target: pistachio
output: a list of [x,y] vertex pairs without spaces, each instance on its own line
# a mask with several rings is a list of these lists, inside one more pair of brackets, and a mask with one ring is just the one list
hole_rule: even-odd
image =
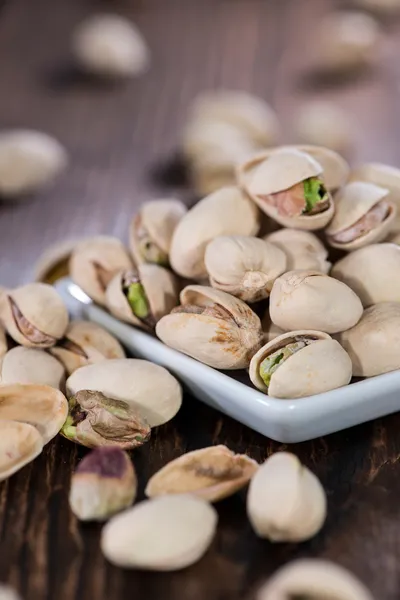
[[306,104],[299,110],[295,127],[298,138],[302,141],[317,145],[325,146],[339,152],[346,152],[351,147],[352,141],[352,125],[348,116],[340,107],[333,103],[322,101],[314,101]]
[[234,369],[247,368],[253,355],[260,347],[263,335],[259,318],[244,302],[222,291],[208,287],[192,285],[185,288],[181,293],[180,297],[181,305],[172,310],[171,314],[164,317],[157,323],[156,334],[165,344],[206,364],[218,369]]
[[[214,508],[202,499],[187,495],[175,495],[156,498],[142,502],[121,514],[114,517],[103,528],[101,540],[101,548],[107,559],[115,565],[122,567],[162,571],[172,571],[182,569],[195,563],[202,557],[210,545],[215,534],[218,517]],[[157,543],[149,543],[149,540],[157,540]]]
[[83,367],[74,372],[68,379],[66,385],[68,396],[73,396],[80,390],[92,390],[101,392],[106,396],[126,402],[148,422],[152,428],[165,423],[174,417],[180,408],[182,400],[182,392],[179,383],[167,370],[162,367],[144,360],[132,359],[114,359]]
[[289,563],[280,569],[262,586],[258,592],[256,600],[363,600],[374,600],[371,594],[357,578],[344,568],[329,561],[318,559],[299,559]]
[[97,324],[87,321],[81,321],[77,320],[71,322],[63,338],[55,346],[50,349],[51,354],[57,358],[63,365],[68,374],[72,374],[75,370],[85,365],[99,362],[110,359],[126,357],[124,351],[117,339],[106,330]]
[[75,283],[81,287],[94,301],[101,305],[105,305],[105,294],[107,286],[116,274],[123,269],[131,269],[132,263],[124,246],[118,239],[106,236],[98,236],[83,241],[78,244],[71,256],[69,266],[71,277]]
[[21,600],[20,596],[17,593],[14,589],[7,585],[0,584],[0,600]]
[[143,36],[134,24],[121,16],[110,14],[99,14],[90,17],[79,25],[73,35],[72,48],[75,56],[81,67],[90,73],[97,75],[114,78],[118,77],[139,76],[148,70],[150,62],[149,50]]
[[162,199],[148,202],[143,204],[138,214],[133,217],[130,227],[130,249],[136,264],[149,263],[153,263],[167,267],[169,264],[169,253],[173,234],[176,227],[181,218],[186,214],[187,210],[183,203],[174,199]]
[[37,457],[41,452],[43,448],[43,441],[42,437],[36,428],[31,425],[26,423],[0,419],[0,482],[8,478]]
[[[0,362],[6,353],[7,353],[8,349],[8,343],[5,331],[0,322]],[[1,300],[0,303],[1,305]]]
[[131,405],[124,401],[109,397],[98,391],[88,390],[81,390],[69,398],[69,409],[68,416],[61,431],[62,435],[75,442],[90,448],[101,446],[116,446],[123,449],[130,449],[140,446],[150,438],[150,426]]
[[259,227],[259,216],[257,208],[235,187],[225,187],[206,197],[197,204],[181,219],[174,232],[170,252],[170,262],[173,269],[180,275],[187,278],[204,279],[208,276],[204,262],[204,254],[207,243],[216,237],[222,235],[255,235]]
[[287,261],[286,270],[290,271],[295,270],[308,270],[319,271],[322,273],[328,273],[331,267],[331,263],[327,261],[328,255],[328,251],[316,235],[309,231],[284,228],[269,234],[262,238],[266,241],[275,245],[286,253]]
[[4,356],[0,366],[0,384],[7,384],[19,383],[24,384],[38,384],[47,385],[59,389],[63,387],[65,380],[65,373],[62,364],[57,360],[42,350],[18,346],[8,351]]
[[69,259],[76,245],[82,241],[81,239],[69,239],[54,244],[47,248],[39,257],[34,266],[34,281],[50,284],[54,284],[59,279],[68,275],[69,273]]
[[169,494],[184,494],[189,493],[202,498],[210,502],[215,502],[234,494],[248,483],[258,468],[258,464],[246,455],[235,454],[225,446],[218,445],[186,453],[166,465],[149,480],[145,492],[149,498]]
[[247,498],[247,514],[253,528],[258,536],[274,542],[298,542],[307,540],[316,535],[322,527],[326,517],[326,496],[323,488],[317,477],[299,461],[295,455],[284,452],[278,452],[269,457],[259,468],[251,480]]
[[130,506],[135,499],[137,488],[137,478],[129,455],[118,447],[98,447],[85,456],[72,476],[69,497],[69,502],[72,512],[81,520],[86,521],[91,520],[102,521],[107,519],[114,514]]

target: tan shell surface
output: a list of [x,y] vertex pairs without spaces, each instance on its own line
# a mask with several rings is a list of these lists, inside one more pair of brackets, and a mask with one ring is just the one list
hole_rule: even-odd
[[127,402],[139,411],[140,415],[146,419],[152,428],[165,423],[173,418],[180,408],[182,400],[182,391],[179,383],[167,370],[162,367],[144,360],[134,359],[115,359],[83,367],[74,372],[68,379],[66,385],[68,396],[72,395],[81,390],[90,390],[99,391],[109,397]]
[[264,343],[268,343],[277,337],[285,333],[285,331],[278,327],[271,321],[269,313],[269,309],[267,309],[262,320],[262,327],[264,335]]
[[41,452],[43,448],[43,441],[42,437],[35,427],[29,424],[1,419],[0,422],[0,481],[3,481],[15,473],[27,464],[35,459]]
[[334,264],[330,275],[350,286],[360,299],[364,307],[381,302],[400,302],[400,247],[392,243],[381,243],[368,246],[356,250]]
[[357,323],[361,317],[363,308],[360,300],[350,287],[335,279],[319,272],[307,271],[289,271],[275,280],[270,296],[270,312],[271,320],[279,327],[287,331],[306,329],[311,329],[328,333],[335,333],[348,329]]
[[18,421],[28,423],[35,426],[43,438],[43,443],[46,444],[59,432],[66,419],[68,412],[68,404],[64,395],[58,390],[47,385],[25,384],[0,385],[0,419]]
[[295,131],[299,139],[305,142],[312,144],[325,146],[339,152],[347,152],[352,145],[353,139],[353,132],[352,121],[349,115],[335,103],[323,100],[316,100],[304,104],[297,113],[294,126]]
[[328,251],[316,235],[309,231],[300,230],[288,228],[284,228],[264,236],[264,240],[273,244],[285,252],[287,259],[286,269],[291,271],[294,270],[310,270],[319,271],[323,273],[328,273],[331,267],[331,263],[327,260],[328,256]]
[[222,235],[255,235],[259,228],[259,215],[257,207],[241,193],[239,189],[234,187],[225,187],[206,197],[193,207],[182,219],[177,226],[173,235],[170,253],[170,263],[174,270],[183,277],[199,279],[205,278],[207,274],[204,262],[204,255],[207,244],[216,237]]
[[33,269],[34,282],[53,283],[53,281],[48,281],[49,276],[51,276],[56,272],[63,276],[68,274],[68,261],[73,251],[77,244],[83,241],[82,238],[74,239],[76,238],[64,240],[56,243],[47,248],[39,257],[36,262]]
[[257,238],[242,236],[221,236],[211,241],[206,248],[205,257],[205,264],[213,287],[227,292],[247,302],[254,302],[268,297],[274,280],[286,270],[286,255],[283,251],[274,245]]
[[65,379],[65,373],[63,365],[54,357],[42,350],[18,346],[8,351],[3,358],[0,364],[0,384],[33,384],[46,385],[59,389],[63,387]]
[[0,322],[0,362],[1,360],[8,350],[8,344],[5,331]]

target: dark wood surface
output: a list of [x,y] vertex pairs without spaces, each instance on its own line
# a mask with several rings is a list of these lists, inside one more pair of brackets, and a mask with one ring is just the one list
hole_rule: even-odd
[[[326,0],[143,0],[98,2],[81,0],[9,0],[0,4],[0,126],[40,128],[60,138],[70,153],[71,165],[52,189],[20,205],[0,204],[0,284],[13,286],[30,278],[34,261],[48,244],[63,238],[105,232],[127,238],[126,223],[136,206],[146,198],[175,193],[191,202],[191,191],[179,187],[180,175],[166,168],[175,153],[187,103],[204,87],[223,86],[252,90],[272,102],[283,120],[286,141],[291,141],[290,120],[299,101],[319,97],[332,97],[353,114],[355,149],[352,162],[374,159],[399,164],[400,24],[393,22],[384,24],[385,40],[375,68],[349,82],[320,82],[301,76],[307,69],[309,38],[322,15],[338,3]],[[80,525],[69,511],[67,497],[71,472],[85,451],[61,438],[52,441],[37,460],[0,486],[0,580],[14,585],[26,600],[125,600],[129,598],[211,600],[252,598],[257,585],[276,568],[295,556],[328,557],[349,568],[368,584],[378,600],[400,599],[400,435],[400,415],[393,416],[291,448],[321,479],[328,493],[329,516],[323,531],[311,542],[298,545],[275,545],[256,539],[245,517],[245,493],[218,504],[220,524],[213,547],[198,564],[180,573],[162,574],[123,571],[107,565],[99,550],[100,525]],[[71,30],[82,17],[97,9],[115,9],[134,18],[144,33],[153,53],[150,73],[125,85],[104,86],[84,79],[71,68],[69,41]],[[239,452],[246,452],[259,461],[282,447],[187,396],[182,409],[174,421],[155,432],[150,443],[133,454],[140,481],[140,499],[147,479],[162,465],[185,451],[220,442]]]

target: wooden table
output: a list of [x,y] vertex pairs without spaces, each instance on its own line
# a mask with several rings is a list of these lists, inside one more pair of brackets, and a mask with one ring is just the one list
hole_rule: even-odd
[[[174,155],[188,103],[201,88],[217,86],[249,89],[272,102],[282,119],[286,141],[291,141],[291,118],[300,101],[331,97],[354,114],[355,162],[374,159],[398,164],[400,157],[399,138],[400,26],[397,22],[385,24],[383,51],[374,69],[351,82],[317,82],[301,76],[307,71],[308,52],[307,43],[320,18],[335,3],[328,0],[144,0],[98,2],[81,0],[11,0],[4,2],[0,14],[0,127],[33,127],[52,133],[66,145],[71,157],[70,166],[53,188],[20,205],[0,204],[0,284],[15,285],[30,278],[34,261],[49,244],[59,239],[103,232],[127,238],[127,221],[141,201],[151,197],[176,194],[190,200],[190,191],[180,187],[180,175],[164,168]],[[220,527],[213,547],[198,564],[182,572],[167,574],[127,572],[109,566],[99,552],[100,525],[80,525],[69,511],[67,498],[71,471],[86,451],[58,437],[37,460],[0,486],[0,580],[12,583],[26,600],[126,600],[133,597],[154,600],[215,600],[251,598],[258,584],[276,568],[292,558],[306,556],[330,558],[346,566],[366,582],[379,600],[397,600],[400,596],[400,465],[400,415],[393,416],[291,448],[321,479],[328,493],[329,515],[323,531],[309,543],[297,545],[275,545],[256,539],[245,516],[245,493],[218,504]],[[153,52],[152,69],[147,75],[124,85],[105,86],[78,76],[71,67],[69,45],[71,30],[81,18],[97,9],[117,10],[132,17],[143,31]],[[221,442],[260,461],[281,447],[187,396],[181,411],[173,421],[155,432],[150,443],[133,454],[140,481],[140,499],[147,479],[160,466],[185,451]]]

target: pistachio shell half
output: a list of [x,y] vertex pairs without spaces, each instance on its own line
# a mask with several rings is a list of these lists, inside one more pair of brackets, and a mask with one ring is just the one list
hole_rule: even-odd
[[190,493],[211,502],[215,502],[234,494],[247,484],[258,468],[258,463],[245,455],[235,454],[225,446],[219,445],[189,452],[172,461],[151,477],[147,485],[145,492],[148,497],[154,497],[169,494],[183,494]]
[[47,385],[59,389],[64,386],[65,378],[65,372],[63,366],[58,360],[42,350],[18,346],[8,351],[3,358],[0,364],[0,384],[11,384],[15,383],[26,384],[38,384]]
[[190,285],[186,287],[181,293],[180,297],[181,305],[159,321],[156,327],[156,334],[165,344],[206,364],[218,369],[234,369],[247,368],[253,355],[261,345],[263,335],[259,318],[244,302],[222,291],[205,286]]
[[275,279],[286,270],[286,256],[284,252],[274,245],[257,238],[242,236],[222,236],[214,239],[207,246],[204,259],[212,287],[229,293],[247,302],[254,302],[268,297]]
[[41,452],[43,448],[43,441],[42,437],[36,428],[26,423],[0,419],[0,482],[8,478],[37,457]]
[[270,297],[270,314],[272,322],[281,328],[287,331],[302,329],[312,329],[329,333],[335,333],[348,329],[357,323],[361,317],[363,308],[360,300],[350,287],[335,279],[317,271],[290,271],[277,278],[273,286]]
[[204,255],[207,244],[216,237],[223,235],[255,235],[259,228],[259,212],[252,202],[243,195],[237,187],[225,187],[206,197],[193,207],[181,220],[174,231],[170,253],[170,262],[173,269],[180,275],[187,278],[202,279],[208,277],[204,261]]
[[148,423],[153,427],[163,424],[173,418],[180,408],[182,400],[182,392],[179,383],[167,370],[162,367],[144,360],[134,359],[115,359],[80,368],[69,377],[66,384],[68,396],[72,396],[80,390],[89,390],[98,391],[111,398],[124,401],[133,406]]
[[291,271],[294,270],[309,270],[318,271],[322,273],[328,273],[331,267],[331,263],[327,260],[328,256],[328,251],[316,235],[309,231],[300,230],[294,229],[284,228],[267,235],[262,239],[268,242],[272,243],[285,252],[287,259],[286,269]]
[[52,286],[40,283],[31,283],[9,291],[1,297],[1,303],[0,312],[2,320],[8,334],[18,343],[25,346],[37,348],[47,348],[53,346],[64,334],[67,328],[69,319],[67,310],[60,296]]
[[388,199],[389,190],[371,183],[354,181],[349,183],[340,190],[335,197],[335,215],[325,231],[328,241],[331,246],[345,250],[354,250],[372,243],[381,241],[387,237],[397,212],[397,206]]
[[300,330],[282,334],[263,346],[252,358],[249,372],[251,381],[257,388],[273,397],[287,399],[305,397],[325,392],[346,385],[350,382],[352,374],[352,364],[350,358],[337,341],[332,339],[328,334],[322,332],[309,330]]
[[127,251],[123,245],[118,239],[107,236],[98,236],[81,241],[75,248],[71,256],[69,266],[71,277],[76,284],[80,286],[87,295],[100,305],[105,305],[105,292],[108,285],[115,274],[122,270],[132,268],[132,263]]

